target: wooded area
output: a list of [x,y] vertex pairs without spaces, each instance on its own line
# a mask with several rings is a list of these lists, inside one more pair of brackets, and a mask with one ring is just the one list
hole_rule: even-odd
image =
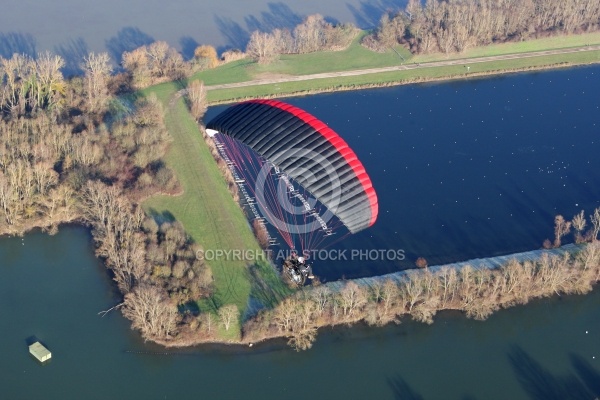
[[274,61],[280,54],[302,54],[320,51],[333,51],[345,49],[357,35],[359,30],[351,24],[342,24],[334,25],[325,21],[321,15],[316,14],[308,17],[291,31],[286,29],[276,29],[270,33],[256,31],[252,33],[245,53],[259,63],[268,63]]
[[[36,227],[55,233],[60,223],[79,222],[92,227],[97,255],[102,258],[125,298],[121,310],[146,339],[162,342],[192,343],[218,339],[219,328],[227,331],[239,321],[240,310],[234,305],[221,305],[218,312],[180,312],[178,308],[211,295],[213,279],[209,266],[195,256],[201,244],[192,242],[180,224],[163,215],[157,218],[146,216],[139,205],[142,200],[157,193],[175,195],[182,190],[173,173],[162,161],[171,140],[164,126],[162,103],[154,96],[144,97],[134,90],[161,82],[184,79],[194,72],[248,56],[260,63],[274,62],[278,55],[344,49],[359,33],[352,24],[332,24],[313,14],[292,30],[279,29],[269,33],[253,32],[245,53],[230,50],[219,59],[212,45],[198,46],[191,61],[184,61],[180,53],[163,42],[156,42],[122,54],[124,71],[115,74],[107,53],[90,53],[80,63],[85,75],[66,80],[60,72],[65,63],[62,57],[45,52],[35,58],[17,54],[8,59],[0,58],[0,234],[22,234]],[[326,287],[316,287],[298,294],[246,321],[243,341],[251,341],[286,335],[296,349],[309,348],[320,326],[361,321],[380,326],[405,314],[428,323],[439,309],[463,310],[471,317],[482,319],[498,308],[525,303],[531,298],[561,293],[586,293],[600,277],[598,234],[600,230],[600,208],[589,217],[590,230],[583,212],[569,221],[560,215],[555,218],[555,238],[544,243],[544,247],[557,247],[573,227],[577,243],[591,241],[576,258],[544,258],[538,263],[510,264],[496,271],[469,268],[431,273],[424,258],[419,264],[421,272],[410,273],[403,282],[386,282],[376,289],[366,289],[349,281],[341,292],[329,292]],[[377,51],[405,43],[414,53],[463,51],[472,46],[553,34],[598,30],[600,14],[600,3],[590,0],[460,0],[419,2],[411,0],[404,12],[383,15],[379,28],[364,40],[365,45]],[[201,81],[194,80],[187,85],[186,98],[191,114],[198,122],[206,111],[206,89]],[[214,147],[213,153],[236,199],[236,185]],[[255,227],[261,242],[265,245],[264,233]]]
[[600,27],[600,2],[592,0],[427,0],[423,6],[422,0],[410,0],[404,11],[382,15],[379,26],[373,34],[366,36],[363,40],[364,45],[374,50],[381,51],[400,44],[408,45],[412,53],[442,52],[448,54],[452,52],[461,52],[471,47],[511,41],[520,41],[535,37],[558,34],[566,34],[596,30]]
[[392,322],[399,323],[401,317],[406,316],[425,323],[433,323],[433,317],[441,310],[460,310],[468,317],[483,320],[497,310],[527,303],[532,299],[565,294],[584,294],[592,290],[592,286],[600,281],[600,241],[595,240],[587,245],[576,255],[567,254],[563,257],[543,255],[537,262],[526,261],[521,264],[515,260],[498,269],[480,268],[475,265],[457,269],[445,267],[433,272],[428,269],[410,271],[400,280],[388,279],[370,287],[360,286],[352,281],[347,281],[341,290],[335,292],[325,285],[308,288],[285,300],[272,310],[264,310],[244,324],[244,340],[250,342],[263,340],[267,338],[284,336],[289,338],[289,344],[298,350],[309,349],[316,337],[317,329],[322,327],[343,324],[352,324],[363,321],[370,325],[380,326]]
[[[81,61],[85,76],[65,80],[60,70],[64,63],[60,57],[44,53],[35,59],[17,54],[10,59],[0,60],[0,234],[21,234],[37,226],[54,234],[61,223],[78,222],[90,225],[96,245],[96,254],[104,260],[125,298],[123,311],[145,338],[172,339],[181,318],[177,306],[209,296],[212,289],[212,275],[209,267],[196,257],[197,245],[191,242],[180,224],[167,221],[158,222],[144,214],[138,204],[143,199],[155,193],[175,194],[181,190],[174,174],[160,161],[167,149],[170,137],[164,126],[162,105],[154,98],[115,97],[124,80],[136,81],[136,73],[112,76],[108,54],[90,54]],[[201,91],[195,101],[196,112],[203,112]]]

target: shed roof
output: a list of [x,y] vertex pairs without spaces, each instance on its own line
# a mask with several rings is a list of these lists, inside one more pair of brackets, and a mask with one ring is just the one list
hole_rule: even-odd
[[29,350],[31,354],[35,356],[38,360],[43,361],[48,360],[51,356],[51,352],[46,348],[39,342],[36,342],[29,346]]

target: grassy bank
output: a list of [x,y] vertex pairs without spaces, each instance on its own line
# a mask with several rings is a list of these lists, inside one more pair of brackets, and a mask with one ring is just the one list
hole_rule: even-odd
[[[143,91],[143,96],[154,92],[165,107],[165,124],[173,140],[165,160],[166,164],[175,171],[184,191],[181,196],[155,196],[146,200],[143,204],[145,211],[165,218],[180,221],[191,238],[206,250],[248,250],[259,252],[260,249],[239,206],[233,201],[225,182],[204,141],[196,123],[189,113],[183,99],[175,96],[180,87],[175,83],[167,83]],[[208,261],[213,272],[216,290],[210,301],[200,303],[200,308],[206,311],[214,311],[219,307],[226,304],[236,304],[243,315],[251,296],[258,298],[264,303],[275,302],[287,293],[273,270],[268,263],[258,263],[251,265],[245,261],[225,257]],[[227,332],[223,331],[223,337],[235,338],[240,330],[233,327]]]
[[456,65],[409,69],[353,76],[325,78],[291,82],[267,84],[236,88],[211,90],[208,95],[209,101],[214,104],[231,102],[247,98],[266,97],[281,97],[331,91],[356,89],[366,87],[373,87],[448,79],[456,79],[536,69],[565,67],[600,62],[600,51],[588,51],[582,52],[485,62],[469,64],[469,70],[463,65]]
[[343,51],[331,51],[294,55],[283,55],[274,63],[267,65],[260,65],[246,59],[226,64],[217,68],[197,73],[191,78],[203,80],[206,85],[212,85],[246,81],[259,78],[266,75],[305,75],[317,73],[345,71],[360,69],[396,66],[410,61],[420,63],[458,59],[524,53],[529,52],[585,46],[589,44],[600,44],[600,32],[565,36],[557,36],[512,43],[497,44],[469,49],[462,53],[446,55],[439,53],[413,56],[408,50],[400,46],[382,53],[373,52],[360,45],[360,40],[367,32],[363,32],[353,42],[349,48]]
[[[385,72],[257,85],[234,88],[209,90],[208,101],[214,104],[260,97],[279,97],[328,91],[344,90],[446,79],[459,79],[525,70],[576,65],[600,62],[600,50],[471,63],[468,68],[460,62],[455,65],[433,66],[427,63],[452,59],[441,55],[413,57],[404,49],[398,48],[381,54],[368,51],[360,46],[357,39],[346,51],[284,56],[276,63],[263,67],[248,60],[242,60],[197,74],[190,79],[202,79],[208,85],[247,81],[267,77],[298,76],[317,73],[397,66],[401,68]],[[191,238],[207,250],[245,250],[258,251],[259,247],[240,208],[232,199],[226,184],[182,98],[176,94],[183,87],[176,83],[165,83],[142,91],[143,96],[154,92],[165,107],[165,122],[173,140],[165,161],[176,173],[184,191],[180,196],[154,196],[143,203],[145,211],[167,218],[180,221]],[[250,263],[241,260],[221,258],[207,262],[213,270],[216,291],[210,300],[201,302],[199,306],[202,311],[215,312],[219,306],[235,303],[243,315],[252,298],[270,307],[290,293],[267,262]],[[600,43],[600,33],[493,46],[470,50],[459,57],[476,57],[519,53]],[[239,325],[227,331],[220,331],[223,340],[239,340]],[[413,66],[417,63],[423,63],[418,69]]]
[[462,53],[455,53],[448,56],[439,53],[415,56],[411,61],[423,63],[424,62],[440,61],[445,60],[493,56],[509,54],[515,54],[547,50],[552,49],[559,49],[581,47],[589,45],[600,44],[600,32],[594,32],[585,34],[571,35],[555,36],[518,42],[512,42],[485,46],[468,49]]
[[306,54],[284,55],[280,56],[279,60],[267,65],[260,65],[248,59],[244,59],[223,65],[217,68],[199,72],[190,79],[200,79],[207,85],[211,85],[246,81],[259,78],[263,76],[280,75],[305,75],[324,72],[346,71],[359,69],[392,66],[398,65],[411,57],[410,52],[402,47],[398,46],[395,51],[391,49],[384,53],[373,52],[360,45],[360,40],[367,32],[362,32],[347,49],[342,51],[326,51]]

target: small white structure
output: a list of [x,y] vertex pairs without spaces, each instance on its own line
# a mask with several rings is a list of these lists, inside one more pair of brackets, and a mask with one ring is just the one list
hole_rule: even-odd
[[29,346],[29,351],[37,360],[41,362],[45,362],[51,359],[51,352],[39,342],[35,342]]

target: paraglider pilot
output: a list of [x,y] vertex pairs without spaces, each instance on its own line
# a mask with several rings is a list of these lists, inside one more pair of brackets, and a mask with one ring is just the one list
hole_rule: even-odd
[[306,276],[310,279],[314,278],[311,265],[307,263],[304,257],[300,256],[297,260],[297,267],[302,274]]

